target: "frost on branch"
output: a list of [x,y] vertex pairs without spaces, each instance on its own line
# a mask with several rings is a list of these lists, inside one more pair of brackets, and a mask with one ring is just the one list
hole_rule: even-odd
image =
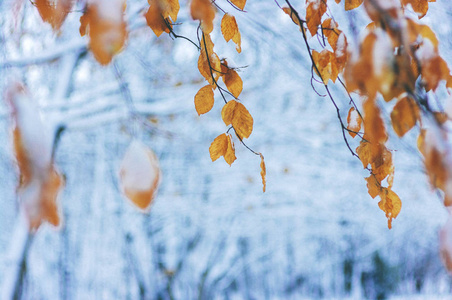
[[20,175],[20,181],[17,191],[21,207],[24,211],[29,223],[30,230],[36,230],[44,220],[56,226],[61,225],[60,216],[57,201],[57,196],[64,183],[63,177],[59,174],[53,162],[52,153],[52,139],[49,135],[39,115],[39,110],[33,101],[29,93],[23,85],[19,83],[15,83],[7,90],[6,98],[11,108],[11,114],[13,122],[12,130],[15,155],[19,169]]
[[131,200],[133,204],[143,210],[147,209],[156,195],[160,181],[160,170],[158,160],[154,152],[139,141],[134,140],[128,148],[122,162],[119,175],[121,188],[126,197]]

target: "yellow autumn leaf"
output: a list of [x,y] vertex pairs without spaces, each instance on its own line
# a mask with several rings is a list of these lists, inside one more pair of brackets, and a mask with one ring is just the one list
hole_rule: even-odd
[[150,6],[148,10],[145,15],[146,21],[149,27],[153,30],[154,34],[158,37],[164,32],[165,32],[169,33],[170,31],[168,27],[164,17],[163,16],[163,11],[162,11],[157,3],[158,0],[152,0],[148,2],[150,2]]
[[35,0],[33,4],[37,8],[40,15],[43,21],[49,23],[54,31],[58,31],[68,14],[71,10],[74,3],[74,0],[54,0],[56,1],[48,0]]
[[361,128],[362,120],[361,116],[358,113],[354,107],[351,107],[348,113],[347,120],[347,129],[351,131],[348,131],[348,133],[354,138]]
[[235,98],[238,98],[243,88],[243,84],[242,80],[238,74],[235,70],[226,66],[224,66],[224,62],[221,67],[221,77],[227,88],[232,94]]
[[294,12],[288,7],[283,7],[282,9],[286,14],[290,16],[293,22],[297,25],[299,25],[299,22]]
[[160,170],[158,160],[153,151],[139,141],[133,141],[128,148],[125,154],[121,164],[119,176],[121,189],[124,194],[134,205],[143,210],[147,209],[156,195],[160,181]]
[[265,194],[266,188],[266,168],[265,164],[264,157],[261,153],[259,153],[261,160],[260,166],[261,170],[260,174],[261,174],[262,181],[263,187],[263,191]]
[[101,65],[107,65],[112,59],[114,55],[121,51],[125,43],[127,36],[127,31],[124,16],[125,2],[122,0],[116,0],[108,2],[108,9],[104,9],[107,4],[103,2],[95,1],[89,3],[84,14],[80,19],[81,24],[80,28],[80,32],[82,36],[88,33],[89,37],[89,47],[95,58]]
[[310,1],[306,9],[306,21],[309,32],[310,30],[311,36],[314,36],[317,32],[318,26],[321,25],[321,21],[322,17],[326,11],[327,9],[326,1],[322,0],[313,0],[315,1]]
[[244,8],[246,4],[246,0],[230,0],[231,3],[235,6],[241,10],[244,10]]
[[416,123],[420,116],[419,108],[414,100],[408,97],[403,97],[405,98],[400,99],[394,107],[391,113],[391,119],[393,128],[397,135],[400,137],[404,136],[406,132],[407,132],[414,127]]
[[367,181],[367,186],[369,195],[373,198],[374,198],[380,194],[381,186],[379,182],[377,180],[373,175],[371,175],[368,177],[364,179]]
[[346,0],[344,1],[345,9],[346,11],[354,9],[358,7],[362,4],[364,0]]
[[331,51],[325,49],[320,53],[314,50],[312,52],[312,57],[315,64],[317,68],[320,73],[321,78],[324,84],[326,85],[330,79],[335,82],[337,78],[339,73],[335,56]]
[[214,140],[211,144],[209,148],[209,150],[210,156],[212,161],[216,161],[219,157],[223,156],[226,162],[230,165],[236,160],[234,146],[232,142],[231,136],[228,134],[223,133],[216,138]]
[[212,108],[214,104],[214,94],[213,89],[211,85],[206,85],[199,90],[195,96],[194,100],[195,106],[196,112],[197,110],[198,115],[204,114],[210,111]]
[[214,7],[210,0],[192,0],[190,6],[190,10],[191,16],[193,20],[199,20],[201,23],[201,27],[202,31],[206,34],[212,32],[213,28],[213,21],[216,12]]
[[223,17],[221,23],[221,31],[223,36],[226,41],[227,42],[228,42],[232,39],[233,42],[237,45],[236,47],[238,52],[240,53],[241,51],[241,37],[239,29],[236,21],[234,16],[231,15],[226,13]]
[[240,103],[234,100],[231,100],[224,106],[221,113],[223,121],[224,121],[225,125],[232,125],[240,138],[248,138],[253,130],[253,118],[243,104]]
[[392,219],[395,219],[401,211],[402,203],[400,199],[397,194],[390,189],[386,188],[381,188],[380,195],[381,200],[378,204],[380,209],[385,212],[386,216],[388,219],[388,228],[391,229],[392,227]]

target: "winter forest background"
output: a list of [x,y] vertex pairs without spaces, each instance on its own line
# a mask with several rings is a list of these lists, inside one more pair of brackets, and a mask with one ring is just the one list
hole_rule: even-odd
[[[230,168],[222,159],[212,163],[208,151],[211,141],[225,130],[220,115],[221,105],[215,105],[212,113],[199,117],[194,109],[193,96],[204,83],[197,70],[197,49],[186,40],[154,35],[141,15],[147,1],[129,1],[126,11],[130,32],[126,48],[106,67],[101,67],[87,50],[87,40],[78,34],[82,3],[67,18],[60,35],[55,35],[48,24],[42,22],[36,9],[27,1],[3,0],[0,4],[0,91],[13,79],[24,80],[39,106],[44,120],[52,124],[63,121],[66,126],[56,153],[56,161],[67,179],[61,198],[65,223],[59,231],[47,224],[42,225],[29,248],[20,299],[378,299],[404,297],[423,299],[450,299],[452,283],[438,256],[438,229],[447,219],[440,197],[431,191],[424,173],[420,154],[415,147],[416,129],[400,140],[390,141],[397,167],[394,189],[403,201],[402,211],[389,231],[385,215],[367,192],[362,164],[350,154],[344,143],[334,107],[327,99],[317,96],[310,86],[310,64],[299,31],[273,1],[248,1],[245,13],[234,13],[242,33],[242,53],[238,56],[233,45],[225,43],[221,36],[212,35],[216,46],[236,66],[245,66],[240,73],[245,85],[241,97],[254,118],[254,131],[247,144],[265,155],[267,170],[267,193],[262,193],[259,159],[242,146],[236,144],[237,160]],[[163,175],[159,191],[148,214],[141,213],[121,195],[118,185],[118,167],[133,134],[157,153]],[[18,208],[15,191],[18,176],[11,145],[9,107],[0,100],[0,200],[0,286],[8,276],[9,253],[18,217]],[[429,15],[422,20],[434,29],[441,42],[440,51],[450,64],[452,46],[450,25],[452,2],[440,0],[430,5]],[[342,8],[332,12],[346,31],[357,38],[357,30],[369,22],[360,8],[345,14]],[[185,1],[181,1],[181,9],[176,30],[180,34],[195,40],[197,24],[191,21]],[[130,120],[131,112],[143,115],[150,121],[145,127]],[[132,104],[123,93],[126,86],[130,92]],[[349,100],[344,95],[342,104],[345,108]],[[293,1],[302,8],[305,1]]]

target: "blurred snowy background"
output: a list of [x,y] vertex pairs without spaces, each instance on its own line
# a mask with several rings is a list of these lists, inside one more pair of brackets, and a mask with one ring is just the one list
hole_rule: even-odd
[[[0,91],[13,79],[21,79],[27,84],[46,122],[64,121],[67,126],[57,150],[56,161],[66,178],[66,185],[60,199],[64,215],[64,226],[58,231],[48,225],[40,226],[27,256],[21,299],[377,299],[406,297],[410,299],[447,299],[452,287],[452,281],[443,268],[438,253],[438,228],[445,222],[446,214],[439,197],[430,191],[415,144],[417,128],[401,140],[392,137],[390,144],[396,164],[395,190],[403,201],[402,211],[389,231],[384,213],[367,193],[361,161],[351,156],[343,140],[335,109],[328,99],[317,96],[310,86],[310,66],[300,32],[273,1],[248,1],[245,13],[239,13],[222,0],[218,4],[235,15],[242,35],[242,54],[238,55],[233,44],[226,44],[217,29],[213,37],[216,51],[234,66],[248,66],[239,72],[245,84],[241,99],[254,118],[254,131],[246,144],[265,155],[267,167],[267,193],[262,193],[259,159],[236,141],[237,160],[230,168],[221,158],[212,164],[208,150],[211,141],[227,129],[221,119],[222,100],[218,98],[213,111],[198,118],[193,102],[194,95],[204,83],[197,69],[198,54],[195,47],[183,39],[172,40],[166,34],[158,39],[146,25],[140,11],[147,6],[146,1],[128,1],[127,14],[131,30],[126,48],[108,67],[101,67],[86,49],[87,41],[78,34],[81,3],[68,17],[59,36],[53,34],[49,25],[43,24],[35,8],[27,1],[2,0],[0,4]],[[132,138],[131,132],[138,132],[137,137],[155,151],[160,160],[163,176],[159,192],[148,214],[142,214],[121,195],[118,185],[118,172],[121,159]],[[13,158],[7,105],[0,101],[0,196],[0,283],[11,275],[4,272],[18,214],[15,191],[18,174]],[[450,61],[450,3],[441,0],[432,4],[425,21],[439,34],[444,57]],[[353,37],[367,21],[361,8],[346,15],[341,7],[331,4],[332,12],[342,29]],[[190,20],[186,2],[182,0],[176,32],[196,41],[196,23]],[[332,86],[345,121],[349,101],[341,90]],[[146,128],[129,117],[132,110],[150,120]],[[125,98],[124,85],[130,90],[133,105]],[[294,1],[294,5],[303,12],[304,1]],[[351,140],[352,148],[359,142]]]

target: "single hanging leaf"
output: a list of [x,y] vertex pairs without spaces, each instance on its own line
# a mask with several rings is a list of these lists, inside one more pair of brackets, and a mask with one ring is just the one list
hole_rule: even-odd
[[341,31],[337,28],[338,26],[336,22],[330,18],[323,20],[322,27],[323,35],[327,38],[328,42],[334,51],[336,51],[338,38],[342,31]]
[[[312,57],[315,64],[320,73],[323,83],[326,85],[330,79],[335,82],[337,78],[339,73],[335,56],[331,51],[325,49],[320,53],[314,50],[312,52]],[[317,72],[315,68],[313,69]]]
[[367,181],[367,186],[369,195],[373,198],[374,198],[380,194],[381,190],[381,185],[373,175],[371,175],[368,177],[364,179]]
[[243,11],[246,4],[246,0],[231,0],[229,1],[233,4],[238,8]]
[[216,11],[210,0],[191,0],[190,11],[193,20],[200,20],[201,24],[201,29],[205,34],[209,34],[213,29],[213,20],[215,16]]
[[241,37],[239,29],[234,16],[233,16],[229,14],[225,14],[222,19],[221,24],[221,31],[223,36],[227,43],[228,41],[232,39],[233,41],[237,46],[236,48],[239,53],[241,52]]
[[63,177],[59,174],[53,162],[52,153],[52,147],[53,141],[41,119],[39,109],[32,100],[31,96],[25,87],[19,83],[15,83],[9,87],[6,93],[6,98],[12,110],[11,115],[14,122],[13,127],[13,136],[14,150],[20,174],[20,181],[17,192],[21,207],[24,211],[29,223],[29,230],[35,230],[45,221],[57,226],[61,223],[60,213],[57,202],[58,195],[64,183]]
[[226,61],[224,61],[221,65],[221,77],[227,88],[232,94],[235,98],[238,98],[243,88],[243,84],[242,80],[238,74],[234,69],[228,67]]
[[153,30],[154,34],[158,37],[164,32],[169,33],[170,31],[163,15],[163,11],[160,8],[158,4],[158,0],[152,0],[148,2],[150,2],[150,6],[148,10],[145,15],[146,21],[149,27]]
[[390,189],[384,188],[382,188],[380,194],[381,201],[378,204],[380,209],[384,211],[388,220],[388,228],[391,229],[392,227],[392,219],[395,219],[401,211],[402,203],[400,199],[397,194]]
[[234,100],[231,100],[223,107],[222,112],[222,117],[224,122],[226,126],[231,125],[233,126],[236,132],[240,138],[248,138],[252,132],[253,126],[253,118],[243,104],[240,103]]
[[306,12],[306,18],[307,26],[312,36],[316,35],[318,27],[321,23],[322,16],[323,16],[327,9],[326,1],[322,0],[312,0],[314,1],[310,1],[307,7]]
[[223,36],[226,41],[227,42],[232,39],[234,35],[238,32],[238,27],[236,22],[235,17],[227,13],[223,16],[221,23],[221,31]]
[[414,127],[416,123],[420,116],[419,108],[414,100],[408,97],[403,97],[405,98],[400,99],[394,107],[391,113],[391,120],[394,130],[399,137],[401,137],[412,128]]
[[260,166],[261,170],[260,174],[261,174],[262,181],[263,187],[263,191],[265,194],[266,188],[266,168],[265,164],[264,157],[261,153],[259,153],[261,160]]
[[220,135],[216,138],[214,140],[209,148],[209,151],[212,162],[213,161],[217,160],[219,157],[223,156],[226,162],[230,165],[236,160],[234,146],[230,135],[225,133]]
[[[364,0],[346,0],[344,1],[345,9],[346,11],[354,9],[358,7],[362,4]],[[336,2],[338,3],[337,0]]]
[[68,14],[70,12],[75,1],[73,0],[35,0],[34,5],[37,9],[43,21],[49,23],[54,31],[58,31]]
[[206,85],[199,90],[195,96],[194,100],[195,104],[195,108],[198,114],[199,115],[204,114],[210,111],[212,108],[214,104],[214,94],[213,89],[211,85]]
[[386,131],[379,107],[376,105],[375,100],[368,99],[363,103],[364,117],[364,121],[363,119],[365,133],[366,135],[365,139],[367,139],[372,145],[376,147],[380,144],[384,144],[387,140],[388,136]]
[[282,9],[286,14],[290,16],[293,22],[297,25],[299,25],[299,22],[295,14],[291,11],[293,10],[288,7],[283,7]]
[[405,7],[409,4],[411,4],[413,11],[417,13],[419,19],[423,18],[426,14],[428,10],[428,1],[426,0],[401,0],[401,4]]
[[450,213],[447,221],[442,227],[439,234],[439,243],[440,253],[443,263],[448,271],[452,274],[452,215],[451,217]]
[[121,188],[124,194],[134,205],[143,210],[147,209],[156,195],[160,181],[160,170],[158,160],[153,151],[137,140],[134,140],[129,146],[122,161],[119,175]]
[[362,120],[361,116],[358,113],[354,107],[351,107],[348,113],[347,120],[347,125],[348,123],[347,129],[351,131],[348,131],[348,132],[353,138],[356,136],[357,132],[359,132],[361,128]]
[[112,59],[114,55],[121,51],[125,43],[127,36],[126,24],[124,18],[124,14],[125,4],[124,0],[91,0],[88,3],[85,13],[80,19],[81,24],[80,29],[81,35],[89,34],[89,46],[94,56],[99,63],[106,66]]
[[180,7],[178,0],[148,0],[150,7],[145,15],[148,26],[152,29],[156,36],[160,36],[164,32],[170,33],[171,24],[177,20],[177,15],[179,11]]

